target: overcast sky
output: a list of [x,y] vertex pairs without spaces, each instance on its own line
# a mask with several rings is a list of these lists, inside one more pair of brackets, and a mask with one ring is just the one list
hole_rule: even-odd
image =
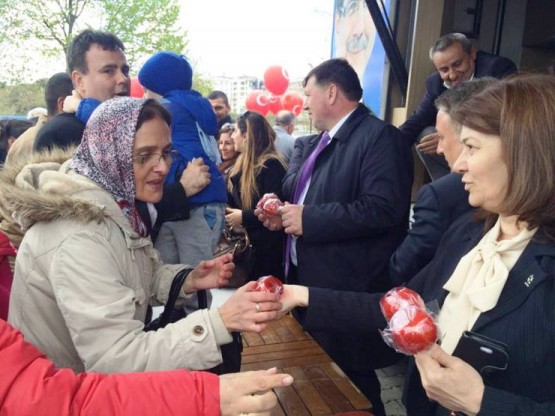
[[[181,26],[188,31],[188,56],[194,64],[194,69],[204,75],[227,75],[231,76],[250,75],[262,78],[264,71],[268,66],[276,64],[281,65],[288,71],[291,79],[303,78],[311,68],[330,57],[333,4],[332,0],[179,0],[181,8]],[[12,79],[11,72],[19,73],[21,81],[28,82],[49,77],[55,73],[66,70],[63,55],[48,58],[35,53],[38,43],[29,41],[27,45],[17,50],[0,50],[0,81]],[[21,65],[21,59],[27,59],[27,64]],[[132,68],[134,74],[140,68]]]
[[274,64],[283,65],[292,79],[304,77],[311,67],[316,65],[330,57],[333,4],[333,0],[181,0],[182,24],[188,31],[189,44],[188,49],[191,57],[196,63],[198,71],[205,74],[224,75],[253,75],[262,78],[265,68]]

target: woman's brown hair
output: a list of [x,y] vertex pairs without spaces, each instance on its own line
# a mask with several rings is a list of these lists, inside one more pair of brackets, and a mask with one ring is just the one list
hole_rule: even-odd
[[502,80],[468,100],[450,114],[453,120],[469,128],[485,134],[497,135],[501,138],[502,153],[508,172],[508,190],[500,210],[507,215],[518,215],[519,220],[528,222],[530,228],[542,226],[549,237],[555,240],[555,77],[543,74],[524,74]]

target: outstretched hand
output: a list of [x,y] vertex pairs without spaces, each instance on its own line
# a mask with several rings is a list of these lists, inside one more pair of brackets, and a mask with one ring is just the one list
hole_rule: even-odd
[[309,303],[309,289],[305,286],[284,284],[283,286],[284,290],[282,294],[280,299],[282,307],[278,314],[278,318],[286,314],[296,307],[307,307]]
[[278,373],[276,367],[268,370],[252,371],[237,373],[223,375],[219,377],[220,381],[220,408],[222,416],[235,416],[243,414],[247,414],[251,415],[268,412],[277,405],[277,397],[271,390],[272,388],[289,386],[294,382],[293,377],[287,374]]
[[183,286],[185,293],[191,293],[199,290],[215,288],[222,286],[227,285],[232,275],[232,272],[235,266],[232,262],[233,258],[233,254],[229,253],[210,260],[201,261],[189,274],[186,279]]
[[230,332],[234,331],[239,332],[245,331],[250,332],[262,332],[266,327],[265,322],[277,319],[278,313],[282,308],[278,294],[255,291],[256,282],[249,282],[237,290],[218,310],[226,327]]
[[257,217],[263,224],[266,228],[272,231],[277,231],[283,229],[282,218],[281,220],[281,215],[277,215],[269,216],[265,214],[261,208],[255,208],[254,213]]
[[421,378],[423,386],[429,399],[436,401],[446,409],[457,412],[462,412],[468,415],[475,415],[479,412],[484,392],[484,383],[479,373],[472,367],[461,359],[451,356],[442,350],[436,343],[429,349],[414,356]]

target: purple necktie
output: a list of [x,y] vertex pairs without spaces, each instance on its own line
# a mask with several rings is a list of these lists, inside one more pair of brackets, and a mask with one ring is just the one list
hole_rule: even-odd
[[[297,204],[302,193],[312,174],[317,157],[328,144],[332,140],[328,132],[324,132],[320,139],[319,143],[315,149],[306,160],[302,166],[296,186],[292,203]],[[290,265],[290,257],[292,241],[292,235],[287,235],[285,251],[285,276],[287,277]]]

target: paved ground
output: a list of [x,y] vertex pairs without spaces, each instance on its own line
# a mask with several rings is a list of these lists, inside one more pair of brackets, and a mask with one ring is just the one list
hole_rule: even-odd
[[382,387],[381,397],[384,404],[387,416],[406,416],[406,411],[401,402],[402,392],[406,367],[406,361],[405,359],[393,366],[378,370],[377,373],[379,379]]

